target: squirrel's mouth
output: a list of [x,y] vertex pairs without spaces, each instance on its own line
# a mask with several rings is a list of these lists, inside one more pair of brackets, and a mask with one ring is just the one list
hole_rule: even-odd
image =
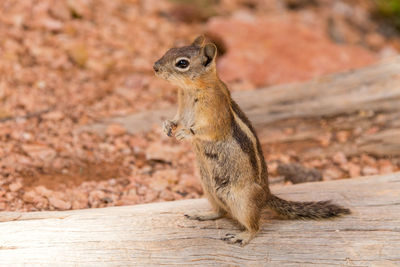
[[170,76],[170,74],[168,73],[163,72],[159,70],[160,71],[155,71],[155,75],[158,77],[159,77],[165,80],[168,80]]

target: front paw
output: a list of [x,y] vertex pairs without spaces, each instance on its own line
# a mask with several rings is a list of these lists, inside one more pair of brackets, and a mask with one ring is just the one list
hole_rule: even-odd
[[184,214],[185,217],[191,220],[205,221],[210,220],[215,220],[221,218],[225,215],[225,212],[220,212],[210,211],[212,212],[196,213],[188,214]]
[[193,137],[193,131],[189,130],[191,129],[182,128],[178,130],[175,134],[176,139],[178,140],[189,139]]
[[172,137],[174,131],[176,130],[177,126],[177,122],[175,121],[169,120],[165,120],[162,127],[163,129],[163,131],[167,136]]

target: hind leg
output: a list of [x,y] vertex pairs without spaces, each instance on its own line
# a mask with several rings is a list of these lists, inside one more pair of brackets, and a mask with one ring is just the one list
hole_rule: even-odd
[[244,226],[245,230],[237,234],[234,234],[228,233],[222,240],[226,241],[231,244],[235,244],[235,243],[239,244],[243,246],[249,243],[255,236],[259,230],[259,226],[260,212],[256,210],[251,210],[253,211],[248,211],[243,213],[242,216],[239,216],[235,217],[239,222],[240,223]]
[[236,243],[243,246],[249,243],[255,236],[259,230],[259,225],[261,210],[256,204],[258,204],[252,199],[250,191],[245,190],[241,190],[241,192],[237,192],[237,194],[231,194],[235,196],[228,204],[231,211],[232,217],[236,219],[240,224],[244,226],[245,230],[237,234],[228,233],[222,240],[232,244]]

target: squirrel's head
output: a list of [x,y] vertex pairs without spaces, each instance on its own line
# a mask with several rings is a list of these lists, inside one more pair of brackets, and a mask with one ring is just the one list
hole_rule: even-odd
[[205,40],[204,36],[198,36],[189,47],[188,46],[177,48],[173,48],[167,51],[163,57],[156,62],[153,67],[156,75],[180,87],[190,87],[197,84],[199,82],[203,81],[209,77],[216,77],[215,59],[217,54],[217,47],[212,43],[204,44]]

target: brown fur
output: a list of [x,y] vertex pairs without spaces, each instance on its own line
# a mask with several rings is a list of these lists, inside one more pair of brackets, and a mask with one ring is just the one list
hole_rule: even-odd
[[[215,64],[216,48],[213,44],[204,44],[204,37],[198,37],[190,46],[170,49],[154,66],[157,75],[180,87],[178,94],[178,112],[174,119],[166,121],[163,126],[165,132],[170,136],[174,135],[178,139],[187,139],[192,142],[200,171],[201,181],[205,194],[215,211],[202,214],[190,214],[185,216],[191,219],[202,220],[214,220],[228,214],[244,226],[245,230],[238,234],[228,234],[223,239],[230,243],[247,244],[255,235],[259,229],[260,214],[263,208],[267,207],[288,218],[309,218],[314,219],[331,217],[343,214],[350,214],[349,210],[327,202],[297,202],[283,200],[271,194],[268,185],[268,174],[266,165],[259,140],[251,123],[237,104],[231,98],[229,91],[223,82],[218,77]],[[189,68],[183,70],[175,66],[181,57],[191,62]]]

